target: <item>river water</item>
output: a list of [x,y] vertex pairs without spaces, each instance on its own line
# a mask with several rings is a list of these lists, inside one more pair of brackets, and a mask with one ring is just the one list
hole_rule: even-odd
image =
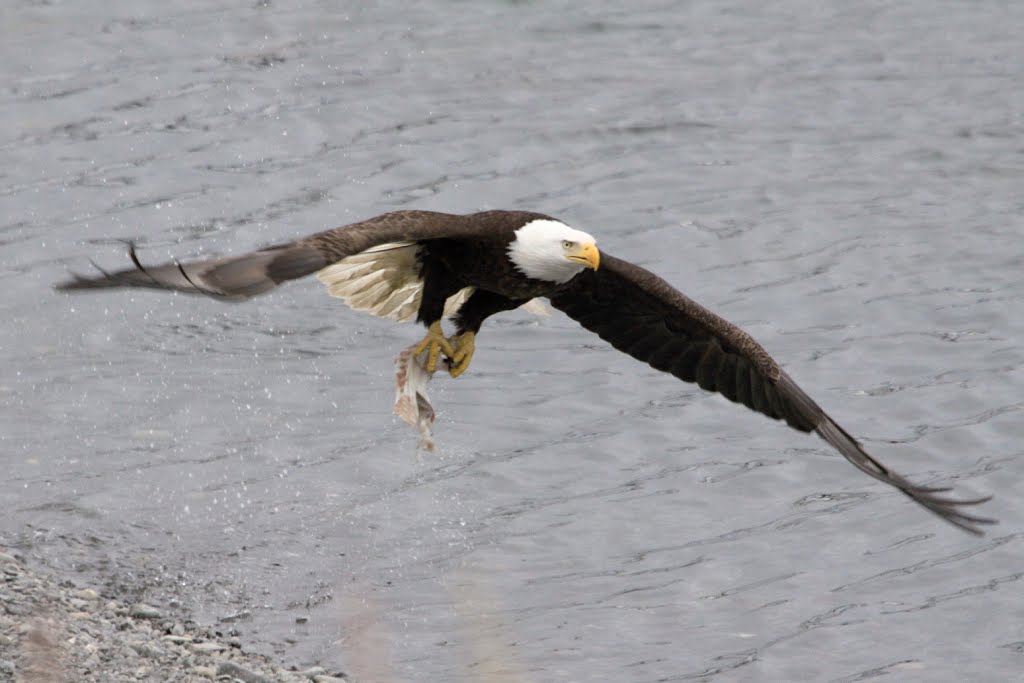
[[[0,335],[0,544],[71,580],[240,633],[247,646],[302,666],[319,663],[377,681],[1008,681],[1024,669],[1024,559],[1021,530],[1024,351],[1024,4],[1006,1],[816,2],[447,2],[391,3],[156,1],[125,3],[11,0],[0,11],[0,279],[3,287]],[[126,265],[123,240],[135,240],[146,263],[245,250],[400,208],[467,212],[498,207],[544,211],[598,236],[602,250],[639,262],[755,335],[801,385],[887,464],[917,481],[953,484],[962,495],[995,494],[985,511],[1003,521],[980,540],[956,530],[855,470],[822,443],[637,364],[559,315],[504,314],[486,324],[470,372],[432,384],[440,452],[417,459],[414,433],[391,416],[394,356],[422,332],[351,312],[309,279],[240,306],[146,291],[68,297],[50,289],[69,272]]]

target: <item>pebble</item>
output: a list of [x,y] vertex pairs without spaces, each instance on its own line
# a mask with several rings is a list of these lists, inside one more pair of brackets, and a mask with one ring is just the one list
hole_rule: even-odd
[[242,621],[250,619],[252,615],[251,611],[247,610],[242,610],[242,611],[222,617],[218,620],[224,623],[229,623],[237,621]]
[[204,642],[200,643],[193,643],[191,647],[193,651],[206,653],[219,652],[226,650],[227,646],[223,644],[215,642]]
[[158,659],[164,655],[163,651],[157,648],[144,643],[132,643],[130,646],[135,652],[144,657],[154,659]]
[[146,619],[156,619],[161,617],[162,613],[156,608],[144,603],[138,603],[132,607],[129,613],[131,617]]
[[98,593],[94,590],[90,588],[75,591],[72,595],[76,598],[81,600],[92,601],[97,601],[99,597]]
[[228,675],[238,679],[246,683],[278,683],[271,678],[249,670],[231,661],[223,661],[218,665],[217,672],[218,676]]
[[329,675],[317,675],[312,678],[313,683],[351,683],[346,679],[337,677]]

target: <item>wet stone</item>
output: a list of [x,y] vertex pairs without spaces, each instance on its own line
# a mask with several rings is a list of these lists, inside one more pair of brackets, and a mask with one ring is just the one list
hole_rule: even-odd
[[224,616],[219,619],[222,623],[229,623],[237,621],[242,621],[250,619],[252,615],[251,611],[247,610],[243,610],[236,613]]
[[144,643],[132,643],[131,646],[135,652],[142,656],[154,659],[158,659],[164,655],[163,651],[157,648]]
[[69,601],[70,605],[79,611],[87,611],[93,608],[94,606],[93,602],[79,598],[71,598]]
[[73,595],[76,598],[87,601],[97,601],[99,597],[98,593],[94,590],[90,588],[86,588],[74,592]]
[[154,607],[143,603],[139,603],[131,607],[130,616],[145,619],[153,619],[160,618],[162,615],[161,611]]
[[255,672],[230,661],[225,661],[218,664],[217,673],[218,676],[228,675],[238,679],[246,683],[275,683],[272,678]]
[[216,642],[204,642],[202,643],[193,643],[191,647],[195,652],[210,653],[222,652],[227,649],[227,646]]

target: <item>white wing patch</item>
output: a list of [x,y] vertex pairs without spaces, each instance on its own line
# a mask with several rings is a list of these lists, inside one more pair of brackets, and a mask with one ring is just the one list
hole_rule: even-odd
[[551,316],[552,310],[541,298],[535,298],[528,301],[519,307],[522,310],[528,313],[538,316]]
[[[415,242],[398,242],[379,245],[330,265],[317,272],[317,278],[326,285],[330,295],[341,299],[354,310],[367,312],[377,316],[401,322],[414,319],[419,309],[422,297],[423,282],[420,276],[417,256],[418,246]],[[470,287],[459,291],[446,301],[444,315],[448,317],[453,316],[475,289]]]

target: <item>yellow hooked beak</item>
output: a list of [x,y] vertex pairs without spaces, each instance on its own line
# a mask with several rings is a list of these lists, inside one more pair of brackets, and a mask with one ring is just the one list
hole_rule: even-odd
[[580,245],[573,251],[566,254],[566,258],[570,260],[581,264],[593,270],[597,270],[600,263],[600,253],[594,243],[585,243]]

